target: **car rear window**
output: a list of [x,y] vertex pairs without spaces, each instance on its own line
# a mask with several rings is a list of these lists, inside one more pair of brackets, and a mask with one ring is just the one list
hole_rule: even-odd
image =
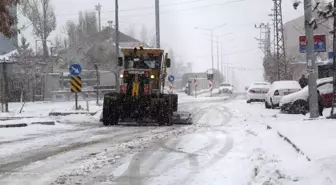
[[272,86],[277,89],[301,89],[301,87],[297,81],[277,81],[275,82],[274,82]]

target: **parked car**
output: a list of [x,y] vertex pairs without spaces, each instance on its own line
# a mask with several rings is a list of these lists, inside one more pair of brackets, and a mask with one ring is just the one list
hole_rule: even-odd
[[267,94],[266,93],[265,103],[265,107],[269,109],[270,108],[280,107],[279,106],[279,104],[282,97],[286,95],[300,91],[302,89],[300,85],[297,81],[291,81],[287,80],[289,81],[277,81],[273,82]]
[[[309,109],[308,96],[309,98],[309,92],[308,85],[301,90],[295,93],[290,94],[285,96],[281,98],[280,103],[281,111],[290,113],[297,114],[304,112],[307,112]],[[333,81],[332,77],[327,78],[317,79],[317,89],[319,90],[324,102],[324,106],[326,107],[330,107],[332,105],[333,85],[332,86]]]
[[233,92],[233,86],[231,84],[227,83],[222,83],[219,88],[219,93],[228,93],[232,94]]
[[247,103],[256,102],[261,102],[265,101],[265,99],[266,95],[270,88],[271,84],[268,82],[256,82],[252,84],[251,84],[247,90]]

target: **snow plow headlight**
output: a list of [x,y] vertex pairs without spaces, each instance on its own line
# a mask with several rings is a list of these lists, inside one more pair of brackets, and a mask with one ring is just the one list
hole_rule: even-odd
[[120,78],[123,78],[125,76],[122,74],[120,74]]
[[153,79],[156,77],[153,75],[150,76],[152,80]]

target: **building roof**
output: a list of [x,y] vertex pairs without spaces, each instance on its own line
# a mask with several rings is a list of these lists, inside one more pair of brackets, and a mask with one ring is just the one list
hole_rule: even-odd
[[0,55],[0,60],[5,60],[3,59],[8,60],[9,60],[11,56],[18,53],[16,49],[14,50],[13,50],[2,55]]

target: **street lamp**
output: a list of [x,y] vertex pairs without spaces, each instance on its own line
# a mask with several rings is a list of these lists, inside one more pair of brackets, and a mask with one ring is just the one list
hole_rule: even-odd
[[209,29],[197,27],[195,27],[195,29],[208,31],[210,32],[211,40],[211,49],[212,65],[212,69],[214,69],[214,63],[213,48],[213,31],[222,27],[226,25],[227,24],[222,24],[222,25]]

